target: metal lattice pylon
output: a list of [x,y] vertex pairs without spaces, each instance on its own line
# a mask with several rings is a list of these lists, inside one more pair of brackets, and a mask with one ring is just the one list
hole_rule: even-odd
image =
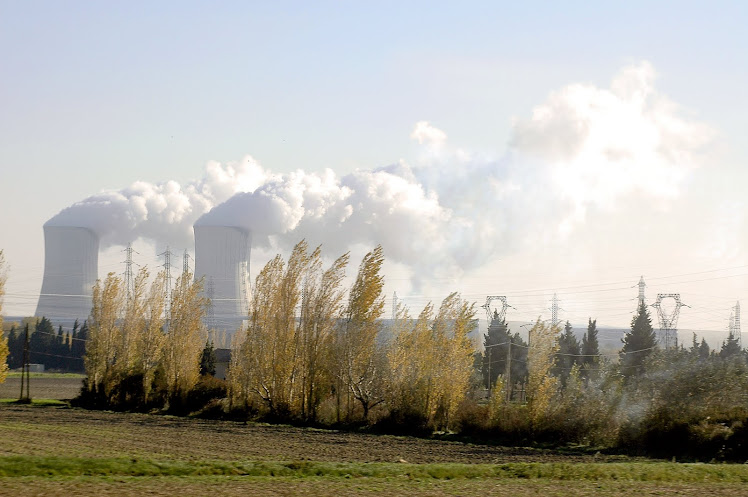
[[164,253],[158,254],[159,257],[164,256],[164,262],[163,266],[165,275],[165,305],[164,309],[165,323],[165,329],[168,330],[170,323],[171,308],[172,286],[171,263],[171,258],[174,254],[170,250],[168,244]]
[[736,339],[739,346],[742,350],[742,344],[740,318],[740,305],[739,300],[732,309],[729,325],[729,334],[730,338]]
[[551,312],[551,326],[556,326],[559,324],[558,313],[559,310],[562,310],[559,305],[559,301],[556,293],[555,292],[552,299]]
[[134,283],[132,267],[133,263],[132,254],[134,252],[130,243],[129,243],[124,251],[126,255],[126,260],[124,261],[125,267],[124,278],[124,282],[128,303],[132,297],[134,287]]
[[[656,302],[650,306],[657,309],[660,332],[658,338],[658,343],[666,349],[677,346],[677,323],[679,316],[680,308],[689,306],[681,302],[680,298],[680,294],[658,294]],[[662,306],[662,301],[666,299],[673,299],[675,303],[674,308],[668,313]]]
[[398,300],[398,299],[396,291],[394,293],[393,291],[392,304],[392,321],[393,321],[397,320]]
[[506,296],[487,296],[485,304],[480,307],[486,310],[487,321],[489,325],[494,318],[494,313],[492,313],[491,304],[492,301],[497,300],[501,301],[501,306],[495,309],[495,313],[499,320],[505,319],[507,308],[514,308],[508,304]]
[[638,298],[639,304],[640,306],[645,303],[645,292],[646,284],[644,281],[643,275],[642,275],[638,284]]
[[182,275],[190,273],[190,261],[191,257],[187,250],[188,249],[184,249],[183,258],[183,262]]

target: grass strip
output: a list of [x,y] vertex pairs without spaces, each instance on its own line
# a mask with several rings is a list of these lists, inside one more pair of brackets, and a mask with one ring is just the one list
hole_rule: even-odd
[[[55,399],[35,399],[37,398],[31,400],[31,406],[36,407],[63,406],[69,406],[69,402],[61,400]],[[29,405],[24,403],[19,403],[18,398],[0,398],[0,404],[18,404]]]
[[373,477],[377,478],[400,477],[442,480],[488,478],[511,479],[541,479],[579,481],[603,481],[748,483],[748,466],[733,464],[703,464],[659,463],[516,463],[494,464],[426,464],[390,463],[333,463],[309,461],[276,462],[272,461],[191,461],[118,458],[83,458],[36,456],[0,456],[0,477],[47,476],[197,476],[211,475],[271,477],[329,477],[334,478]]
[[[49,373],[32,372],[28,374],[30,378],[66,378],[83,379],[87,376],[85,374],[75,373]],[[21,378],[22,374],[23,373],[15,371],[7,373],[7,378]]]

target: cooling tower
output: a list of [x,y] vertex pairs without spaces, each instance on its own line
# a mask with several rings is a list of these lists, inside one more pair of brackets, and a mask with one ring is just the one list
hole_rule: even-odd
[[99,237],[88,228],[45,225],[43,228],[45,241],[45,263],[42,287],[35,315],[39,317],[45,316],[56,324],[70,325],[76,319],[82,321],[88,318],[92,303],[92,289],[98,277],[98,261]]
[[206,321],[208,327],[231,334],[236,331],[247,317],[248,309],[248,277],[250,249],[250,233],[246,229],[232,226],[215,226],[194,224],[195,242],[195,279],[204,278],[205,295],[212,301]]

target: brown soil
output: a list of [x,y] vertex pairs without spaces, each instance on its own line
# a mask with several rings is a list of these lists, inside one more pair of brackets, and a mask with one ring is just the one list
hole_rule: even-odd
[[277,478],[270,479],[222,477],[188,478],[164,477],[153,478],[131,477],[106,479],[91,477],[77,477],[65,479],[0,478],[0,495],[25,496],[39,496],[54,495],[102,497],[107,496],[127,497],[144,495],[169,497],[176,496],[289,496],[295,495],[318,496],[340,495],[351,496],[386,495],[390,497],[429,496],[467,496],[508,495],[514,497],[542,496],[547,497],[613,497],[634,496],[641,497],[656,496],[743,497],[745,493],[744,484],[668,484],[633,482],[609,482],[603,483],[564,481],[455,480],[449,481],[357,478],[349,480],[308,478],[300,480]]
[[203,420],[166,416],[59,408],[38,408],[25,406],[5,405],[0,408],[0,455],[24,454],[43,455],[60,455],[60,447],[64,447],[64,455],[104,457],[141,457],[186,460],[204,459],[215,460],[308,460],[332,462],[356,462],[465,463],[544,462],[558,461],[571,462],[613,460],[613,456],[570,455],[525,448],[510,448],[407,437],[384,436],[293,427],[282,425],[243,424],[238,422]]
[[[42,399],[68,400],[77,396],[80,392],[82,384],[83,376],[79,377],[31,377],[29,391],[31,398]],[[5,383],[0,383],[0,399],[17,399],[20,393],[21,377],[6,378]]]
[[[464,463],[612,461],[613,457],[586,455],[566,455],[530,449],[496,447],[403,437],[369,435],[365,434],[219,421],[211,421],[163,416],[0,404],[0,455],[42,455],[76,457],[124,457],[194,461],[203,460],[308,460],[340,462],[407,461],[413,463],[457,462]],[[474,479],[439,480],[398,477],[385,478],[251,477],[208,476],[171,477],[77,476],[73,477],[22,477],[0,478],[0,496],[57,495],[97,497],[150,495],[167,496],[219,495],[236,496],[304,495],[313,496],[340,495],[365,496],[386,494],[390,497],[459,495],[464,496],[509,495],[516,497],[574,495],[580,497],[665,496],[736,497],[745,495],[744,484],[666,483],[619,481],[590,482],[586,481]]]

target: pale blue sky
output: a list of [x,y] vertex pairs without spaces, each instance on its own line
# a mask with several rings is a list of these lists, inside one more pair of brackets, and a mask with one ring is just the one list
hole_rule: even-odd
[[[514,118],[525,119],[551,92],[573,83],[588,83],[606,89],[620,68],[647,59],[657,71],[656,89],[684,108],[688,115],[716,130],[716,153],[706,161],[719,161],[720,173],[702,179],[705,189],[721,183],[713,199],[742,199],[745,183],[748,69],[746,64],[748,8],[747,2],[333,2],[52,2],[0,0],[0,243],[12,268],[5,310],[27,309],[28,296],[38,291],[43,263],[42,224],[63,208],[101,190],[122,188],[137,180],[157,182],[173,179],[183,182],[200,177],[207,160],[234,161],[249,153],[272,171],[333,169],[339,174],[417,159],[419,151],[409,136],[416,122],[425,120],[447,133],[451,144],[496,158],[505,154]],[[743,251],[728,262],[710,261],[700,270],[742,265]],[[661,276],[688,272],[681,267],[656,268]],[[555,283],[538,281],[532,287],[549,288]],[[727,293],[731,301],[747,284]],[[698,201],[709,202],[712,194],[702,192]]]

